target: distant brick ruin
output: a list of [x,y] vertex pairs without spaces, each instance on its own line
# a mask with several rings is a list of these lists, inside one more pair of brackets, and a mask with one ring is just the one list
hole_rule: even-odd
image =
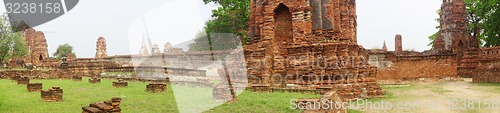
[[93,77],[88,80],[90,84],[91,83],[100,83],[101,81],[101,79],[96,77]]
[[122,81],[124,80],[120,80],[116,82],[113,82],[112,84],[113,86],[118,88],[123,87],[124,87],[128,86],[128,82]]
[[457,68],[460,64],[466,49],[475,47],[470,42],[474,42],[467,30],[468,21],[467,20],[467,12],[465,8],[465,2],[462,0],[443,0],[440,15],[440,29],[432,50],[428,50],[423,52],[403,51],[402,39],[402,35],[396,35],[395,42],[395,50],[393,51],[373,49],[368,51],[370,55],[370,64],[379,68],[377,78],[385,80],[411,80],[421,78],[436,78],[457,77]]
[[40,92],[41,91],[43,87],[42,88],[42,83],[29,83],[27,86],[28,91],[31,92]]
[[46,90],[42,90],[41,92],[41,96],[42,100],[49,102],[58,102],[63,101],[63,90],[58,87],[53,87],[50,89]]
[[461,60],[462,64],[458,67],[458,72],[459,76],[466,77],[471,77],[473,78],[473,82],[485,82],[500,83],[500,75],[497,74],[500,73],[500,47],[492,47],[490,48],[484,48],[478,49],[474,48],[472,49],[468,49],[465,54],[463,59]]
[[78,76],[74,75],[73,77],[72,75],[72,80],[77,81],[82,81],[82,77],[80,76]]
[[30,83],[30,79],[27,77],[19,77],[18,79],[17,77],[17,82],[18,84],[22,84],[26,85]]
[[395,52],[398,53],[403,51],[402,39],[402,35],[398,34],[397,34],[395,38]]
[[25,29],[23,32],[24,37],[25,35],[27,48],[28,49],[30,58],[28,60],[27,58],[27,62],[34,64],[32,65],[37,65],[41,63],[45,60],[49,58],[48,48],[47,41],[46,41],[44,33],[40,31],[36,31],[36,30],[30,27],[31,28]]
[[143,36],[141,46],[139,52],[139,54],[145,56],[149,55],[148,49],[146,45],[146,40]]
[[105,39],[103,37],[99,37],[96,43],[96,51],[95,58],[103,58],[107,57],[107,47]]
[[[355,0],[324,0],[320,1],[316,0],[310,0],[309,2],[301,1],[256,0],[251,2],[251,10],[249,26],[249,40],[245,48],[245,55],[248,68],[249,84],[256,85],[270,85],[270,87],[284,87],[288,84],[295,84],[302,87],[327,86],[333,87],[337,85],[348,84],[352,84],[356,82],[375,77],[376,69],[368,64],[368,53],[363,47],[358,45],[356,31],[357,24],[356,20],[356,4]],[[376,87],[379,87],[375,81]]]
[[167,85],[162,83],[151,83],[146,86],[146,91],[149,92],[156,93],[161,92],[165,92],[167,89]]
[[86,106],[82,107],[82,113],[121,113],[122,110],[121,109],[120,104],[122,99],[120,98],[111,98],[113,99],[102,102],[91,103],[89,106]]
[[489,82],[500,83],[500,76],[494,74],[498,73],[499,65],[498,61],[499,57],[498,52],[500,47],[482,48],[478,48],[478,39],[470,35],[467,28],[468,23],[467,16],[466,5],[463,0],[443,0],[440,16],[440,28],[439,33],[434,43],[433,49],[422,52],[404,51],[401,52],[401,35],[396,36],[396,51],[391,51],[376,49],[368,50],[370,56],[369,61],[371,65],[379,67],[377,78],[380,80],[411,80],[421,78],[435,78],[458,77],[472,77],[474,82]]
[[158,44],[154,44],[151,51],[151,54],[156,55],[162,54],[161,53],[161,52],[159,48]]

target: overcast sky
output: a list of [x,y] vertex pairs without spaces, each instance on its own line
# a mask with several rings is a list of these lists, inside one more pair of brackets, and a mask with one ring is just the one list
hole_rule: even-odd
[[[78,57],[94,57],[97,38],[102,35],[107,41],[107,49],[108,55],[112,55],[137,54],[143,35],[150,37],[153,44],[158,44],[162,51],[164,43],[169,42],[175,45],[190,40],[203,28],[205,21],[210,20],[211,10],[217,7],[213,4],[206,5],[200,0],[80,0],[76,7],[64,15],[49,22],[34,28],[45,33],[49,47],[49,53],[54,53],[58,45],[68,43],[73,46]],[[434,27],[439,24],[435,20],[438,16],[435,12],[440,8],[441,0],[357,0],[358,30],[358,43],[366,48],[382,47],[384,39],[387,43],[389,50],[394,50],[394,38],[397,33],[403,35],[403,49],[409,49],[413,48],[419,51],[430,49],[427,45],[428,41],[427,37],[437,31]],[[0,11],[5,12],[4,6],[0,6]]]

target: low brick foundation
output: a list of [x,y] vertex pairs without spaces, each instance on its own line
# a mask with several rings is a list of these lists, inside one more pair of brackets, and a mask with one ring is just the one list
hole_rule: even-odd
[[17,79],[17,83],[20,84],[29,84],[30,80],[28,77],[20,77],[18,78]]
[[27,88],[29,92],[40,92],[41,91],[43,87],[42,88],[42,83],[29,83],[28,85],[27,83]]
[[82,81],[82,77],[80,76],[72,76],[72,80],[77,81]]
[[97,78],[90,78],[89,81],[89,83],[100,83],[101,81],[101,79]]
[[252,91],[255,92],[269,92],[270,85],[269,87],[269,85],[260,85],[256,84],[258,85],[252,85],[251,88],[252,86]]
[[118,82],[114,82],[112,83],[114,87],[120,88],[118,87],[124,87],[128,86],[128,82],[127,82],[120,80]]
[[63,101],[63,90],[58,87],[52,87],[52,89],[44,90],[41,91],[41,96],[42,100],[49,102],[58,102]]
[[166,91],[166,84],[160,83],[151,83],[147,85],[146,90],[148,92],[156,93],[157,92],[162,92]]
[[93,103],[88,106],[86,106],[82,107],[82,113],[121,113],[120,102],[121,104],[121,98],[111,98],[113,99],[102,102],[99,102]]

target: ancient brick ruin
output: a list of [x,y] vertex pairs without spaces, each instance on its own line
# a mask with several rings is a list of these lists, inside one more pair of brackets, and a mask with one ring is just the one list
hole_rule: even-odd
[[[471,41],[470,38],[471,37],[467,29],[468,22],[467,15],[466,6],[464,0],[443,0],[440,15],[440,26],[439,35],[436,40],[436,42],[433,49],[440,50],[444,50],[451,51],[458,55],[462,55],[467,48],[472,47],[471,42],[473,43],[476,41]],[[477,47],[479,46],[474,46]]]
[[105,39],[103,37],[99,37],[96,43],[96,51],[95,58],[103,58],[107,57],[107,47]]
[[41,63],[45,60],[49,58],[48,47],[45,37],[44,33],[40,31],[36,31],[36,30],[30,27],[31,28],[25,29],[23,32],[24,37],[25,35],[27,48],[29,50],[29,54],[30,58],[26,60],[28,61],[27,62],[34,64],[32,65],[37,65]]
[[499,71],[499,47],[483,48],[479,48],[476,37],[470,36],[467,27],[468,23],[467,18],[467,12],[465,8],[465,2],[462,0],[443,0],[440,16],[441,16],[440,23],[441,28],[437,37],[434,43],[433,49],[422,52],[418,52],[406,51],[398,52],[401,45],[400,36],[396,36],[396,50],[394,51],[381,50],[373,49],[368,51],[370,55],[370,64],[379,68],[377,76],[378,79],[389,80],[412,80],[420,78],[435,78],[458,77],[472,77],[474,82],[489,82],[500,83],[500,78],[498,75]]
[[78,76],[74,75],[73,77],[72,75],[72,80],[77,81],[82,81],[82,77],[80,76]]
[[41,91],[41,96],[42,100],[46,101],[47,102],[58,102],[63,101],[63,90],[58,87],[52,87],[52,89],[44,90]]
[[395,38],[395,52],[398,53],[403,51],[402,39],[402,35],[398,34],[397,34]]
[[102,102],[91,103],[89,106],[86,106],[82,107],[82,113],[121,113],[122,110],[121,109],[120,104],[122,99],[120,98],[111,98],[113,99]]
[[[473,49],[474,51],[477,47],[477,39],[472,38],[468,32],[467,27],[468,24],[466,6],[464,0],[443,0],[440,15],[440,29],[432,50],[428,50],[423,52],[403,51],[402,48],[402,36],[397,34],[396,38],[395,51],[379,50],[375,49],[369,50],[370,58],[370,64],[378,67],[379,69],[377,77],[378,79],[403,80],[411,80],[421,78],[435,78],[458,77],[459,73],[465,73],[472,74],[471,69],[478,64],[473,59],[476,57],[474,52],[467,52],[468,49]],[[456,68],[461,65],[458,70]],[[467,71],[462,69],[470,69]]]
[[146,41],[144,40],[146,40],[143,36],[142,40],[141,47],[139,51],[139,54],[142,55],[146,56],[149,55],[148,49],[146,45]]
[[40,92],[41,91],[43,87],[42,88],[42,83],[29,83],[28,85],[27,83],[27,88],[29,92]]
[[30,83],[30,79],[27,77],[20,77],[16,79],[18,84],[22,84],[26,85]]
[[90,84],[91,83],[100,83],[101,81],[101,79],[96,77],[93,77],[88,80]]
[[458,72],[459,76],[466,77],[471,77],[473,78],[473,82],[487,82],[500,83],[500,76],[497,74],[500,73],[500,47],[492,47],[490,48],[483,48],[479,49],[475,48],[467,50],[462,60],[461,59],[461,64],[458,68]]
[[159,48],[158,44],[154,44],[151,51],[151,54],[156,55],[162,54],[161,53],[161,52]]
[[120,87],[124,87],[128,86],[128,82],[122,80],[118,80],[120,81],[114,82],[112,84],[113,86],[119,88]]
[[149,92],[155,93],[162,92],[166,91],[167,89],[167,85],[163,83],[151,83],[146,86],[146,91]]
[[376,69],[368,66],[368,53],[362,46],[357,45],[356,25],[356,4],[355,0],[330,0],[290,1],[264,0],[251,1],[251,10],[249,26],[250,31],[248,44],[245,47],[245,55],[248,68],[249,84],[256,85],[270,85],[270,87],[284,87],[288,84],[294,84],[315,89],[320,86],[328,86],[332,87],[343,84],[352,84],[358,81],[375,77]]

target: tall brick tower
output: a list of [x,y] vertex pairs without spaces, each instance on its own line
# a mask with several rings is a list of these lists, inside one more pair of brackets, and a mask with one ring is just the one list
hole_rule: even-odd
[[27,48],[29,51],[30,57],[31,58],[27,61],[35,65],[41,64],[43,60],[48,59],[49,56],[48,51],[48,47],[44,33],[40,31],[36,31],[36,30],[30,27],[29,28],[24,30],[23,33],[24,37],[25,35]]
[[[368,55],[366,49],[357,44],[357,37],[356,32],[357,27],[356,4],[356,0],[250,0],[250,12],[248,42],[244,49],[249,78],[249,84],[268,85],[272,87],[284,87],[289,84],[293,84],[308,87],[313,85],[332,86],[341,84],[341,82],[364,80],[375,80],[376,68],[368,65]],[[345,89],[340,95],[346,98],[356,98],[360,96],[356,94],[353,96],[349,89]],[[382,91],[376,82],[366,89],[375,92]],[[377,95],[382,93],[372,93],[371,96]]]
[[466,49],[474,44],[470,44],[470,35],[467,28],[468,23],[467,16],[466,4],[465,4],[464,0],[443,0],[440,15],[440,33],[436,40],[434,48],[439,49],[447,50],[459,55],[463,54]]
[[398,34],[395,36],[395,51],[396,53],[401,52],[403,51],[402,42],[402,35]]

